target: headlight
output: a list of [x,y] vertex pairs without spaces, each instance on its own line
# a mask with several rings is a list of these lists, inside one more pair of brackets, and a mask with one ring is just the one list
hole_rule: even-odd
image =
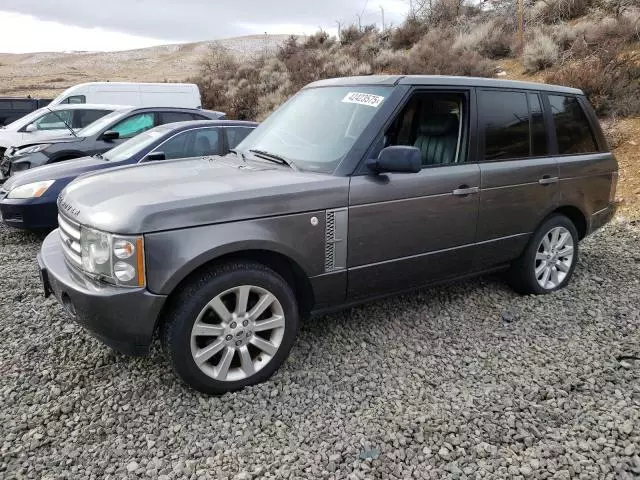
[[21,199],[38,198],[42,196],[56,180],[46,180],[48,181],[43,181],[26,184],[15,188],[9,191],[7,198],[12,199]]
[[40,145],[35,145],[19,149],[13,151],[12,156],[22,156],[39,152],[51,146],[51,144],[38,144]]
[[145,286],[143,238],[109,234],[85,227],[81,227],[81,251],[82,269],[89,274],[111,283],[124,286],[141,287]]

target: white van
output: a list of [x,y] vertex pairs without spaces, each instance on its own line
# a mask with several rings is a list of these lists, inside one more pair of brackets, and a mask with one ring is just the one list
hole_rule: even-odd
[[76,85],[67,89],[52,101],[49,105],[65,104],[99,103],[108,104],[116,104],[146,107],[168,107],[201,108],[201,96],[197,85],[180,83],[139,83],[117,82],[93,82]]
[[8,147],[35,142],[45,139],[64,137],[73,135],[69,128],[77,131],[87,126],[111,112],[131,107],[120,105],[86,104],[71,105],[64,104],[62,105],[47,106],[34,111],[5,126],[0,127],[0,159]]

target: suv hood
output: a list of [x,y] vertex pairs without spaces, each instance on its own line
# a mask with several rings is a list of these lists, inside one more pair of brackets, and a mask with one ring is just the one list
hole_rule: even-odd
[[108,232],[124,234],[137,234],[255,218],[341,207],[347,206],[349,178],[323,174],[299,172],[262,162],[242,163],[232,155],[225,157],[208,157],[192,160],[180,160],[121,167],[104,172],[89,174],[75,180],[62,191],[58,200],[59,209],[81,224]]

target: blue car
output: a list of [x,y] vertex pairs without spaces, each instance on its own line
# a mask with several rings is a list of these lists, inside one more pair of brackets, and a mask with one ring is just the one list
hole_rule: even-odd
[[159,126],[138,135],[103,154],[47,165],[19,173],[9,178],[0,188],[0,212],[3,222],[10,227],[33,230],[49,230],[57,227],[57,198],[60,192],[78,176],[99,170],[150,161],[157,161],[213,155],[225,155],[250,133],[258,124],[253,122],[221,120],[205,120],[172,123]]

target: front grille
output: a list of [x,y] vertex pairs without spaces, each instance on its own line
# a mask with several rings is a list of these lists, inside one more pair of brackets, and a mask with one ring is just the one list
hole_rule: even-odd
[[81,258],[80,229],[80,225],[58,214],[59,233],[65,256],[70,263],[74,266],[81,268],[82,262]]

